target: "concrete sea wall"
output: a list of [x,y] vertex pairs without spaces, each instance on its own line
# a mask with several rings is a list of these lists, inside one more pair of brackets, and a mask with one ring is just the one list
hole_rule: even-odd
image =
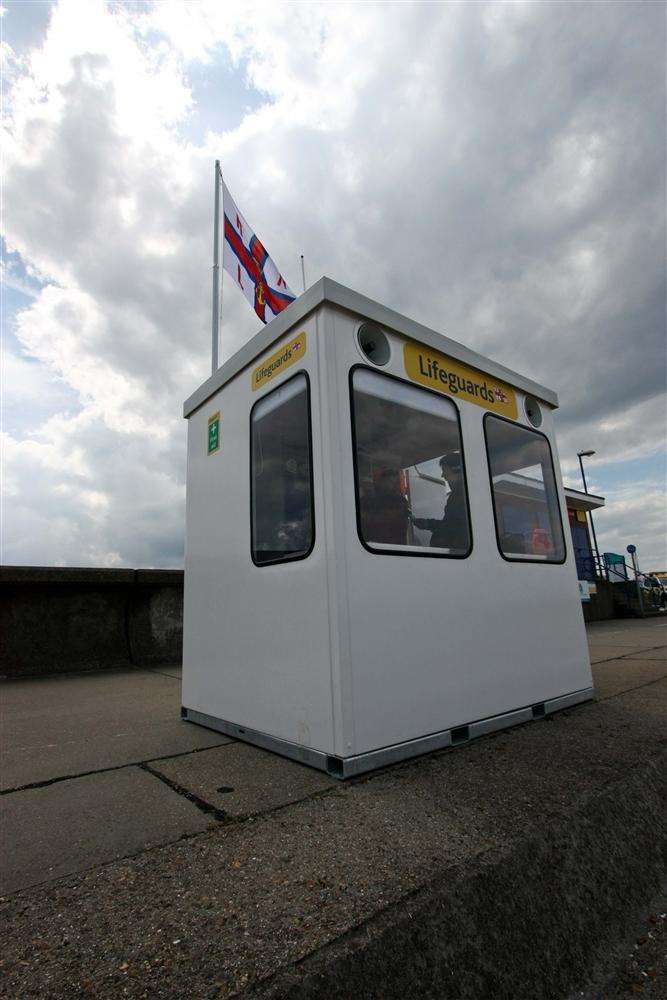
[[183,570],[13,567],[0,567],[0,675],[19,676],[112,668],[129,664],[139,666],[182,661]]

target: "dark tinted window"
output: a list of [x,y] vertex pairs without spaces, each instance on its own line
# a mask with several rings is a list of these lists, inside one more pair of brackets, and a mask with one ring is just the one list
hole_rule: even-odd
[[352,391],[355,448],[355,467],[359,529],[362,541],[369,547],[379,551],[399,550],[405,553],[462,556],[470,551],[471,539],[461,439],[456,407],[449,399],[370,370],[359,368],[353,372]]
[[484,423],[493,497],[498,544],[501,552],[509,559],[552,562],[562,562],[565,557],[565,547],[550,446],[544,435],[488,414]]
[[305,557],[312,549],[314,537],[309,399],[308,382],[305,374],[299,374],[263,398],[254,406],[251,416],[251,501],[252,555],[255,563],[262,564]]

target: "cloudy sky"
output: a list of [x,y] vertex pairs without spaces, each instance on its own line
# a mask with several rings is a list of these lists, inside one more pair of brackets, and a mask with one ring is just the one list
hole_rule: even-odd
[[[3,485],[2,562],[11,564],[179,566],[183,555],[185,428],[180,405],[209,372],[213,160],[220,157],[227,185],[294,288],[300,288],[299,253],[306,257],[308,283],[324,273],[558,390],[558,438],[566,482],[580,488],[576,451],[592,448],[589,489],[607,496],[608,508],[596,516],[601,550],[623,551],[629,541],[638,545],[644,569],[665,567],[665,7],[659,2],[336,3],[127,2],[4,0],[2,21],[5,136],[3,195]],[[226,358],[257,330],[258,321],[238,291],[225,284],[222,351]]]

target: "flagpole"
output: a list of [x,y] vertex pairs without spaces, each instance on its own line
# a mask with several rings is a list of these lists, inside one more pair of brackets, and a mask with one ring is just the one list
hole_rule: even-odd
[[219,226],[220,204],[220,165],[218,160],[215,160],[215,169],[214,222],[212,306],[212,374],[216,372],[218,368],[219,334],[220,320],[221,294],[219,275],[219,253],[220,233]]
[[[225,210],[224,201],[224,188],[222,174],[219,161],[216,161],[216,166],[218,177],[218,184],[220,203],[221,208],[219,214],[222,214],[222,228],[223,264],[220,270],[220,279],[218,283],[218,293],[219,297],[218,308],[218,336],[216,340],[219,353],[219,346],[221,323],[223,297],[224,275],[224,214]],[[220,228],[218,224],[217,233],[220,241]]]

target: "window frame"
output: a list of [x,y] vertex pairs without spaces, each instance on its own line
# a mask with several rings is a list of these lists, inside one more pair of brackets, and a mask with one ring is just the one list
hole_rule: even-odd
[[[498,551],[502,558],[508,562],[532,565],[550,565],[559,566],[564,564],[568,557],[568,549],[564,527],[553,453],[550,441],[547,435],[533,427],[488,411],[483,417],[483,432],[488,472],[491,503],[492,507],[496,540]],[[563,548],[563,556],[559,560],[543,558],[528,554],[511,556],[504,553],[501,545],[490,456],[487,429],[487,422],[490,418],[521,429],[527,433],[543,438],[547,445],[554,480],[556,504],[561,532]]]
[[[315,506],[314,487],[311,390],[309,374],[304,368],[299,370],[264,394],[254,402],[249,415],[249,508],[250,530],[250,551],[252,563],[259,568],[278,565],[300,561],[308,558],[314,549],[316,538]],[[311,532],[310,546],[306,552],[258,562],[255,557],[255,536],[253,510],[253,501],[254,495],[253,484],[254,480],[253,471],[253,415],[257,406],[277,391],[300,376],[305,376],[306,391],[309,470]]]
[[[448,395],[413,382],[372,366],[361,364],[355,364],[350,369],[348,374],[353,474],[357,533],[360,542],[364,549],[374,555],[463,560],[469,558],[474,548],[474,535],[470,507],[467,471],[463,436],[459,408],[453,399]],[[466,506],[469,534],[469,545],[466,552],[457,554],[433,551],[427,546],[423,547],[424,551],[417,551],[413,548],[404,547],[388,548],[373,548],[364,538],[362,533],[357,456],[357,434],[354,401],[354,373],[359,370],[371,371],[380,377],[406,385],[419,392],[429,393],[439,399],[444,399],[453,405],[459,437],[461,456],[461,463],[464,481]]]

